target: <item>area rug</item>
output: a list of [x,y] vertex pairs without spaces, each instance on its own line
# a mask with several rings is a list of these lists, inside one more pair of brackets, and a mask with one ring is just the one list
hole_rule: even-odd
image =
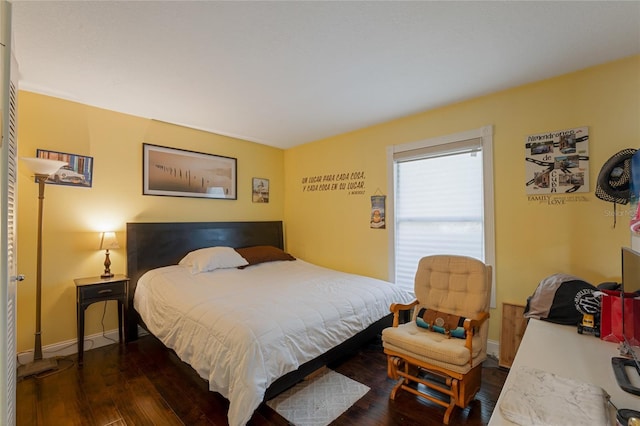
[[273,409],[295,426],[326,426],[338,417],[369,391],[369,387],[329,369],[327,369],[312,378],[303,381],[267,402],[267,405]]

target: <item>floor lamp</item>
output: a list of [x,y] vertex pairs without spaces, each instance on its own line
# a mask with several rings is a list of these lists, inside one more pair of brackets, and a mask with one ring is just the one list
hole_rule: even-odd
[[41,303],[42,281],[42,222],[45,182],[49,176],[61,168],[67,162],[38,158],[20,158],[23,162],[35,176],[37,182],[39,186],[38,226],[37,235],[37,264],[36,287],[36,326],[33,362],[18,367],[17,376],[20,378],[34,375],[47,371],[54,370],[58,368],[56,359],[43,359],[42,353],[41,330]]

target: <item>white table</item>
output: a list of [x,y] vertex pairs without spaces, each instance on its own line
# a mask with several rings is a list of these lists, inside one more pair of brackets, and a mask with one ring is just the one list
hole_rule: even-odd
[[[577,334],[577,326],[566,326],[538,320],[530,319],[525,333],[511,368],[511,372],[515,371],[520,366],[531,367],[561,376],[596,385],[604,389],[611,396],[611,400],[619,409],[624,408],[640,410],[640,396],[625,392],[618,385],[611,364],[611,358],[619,355],[618,344],[604,341],[590,334]],[[500,408],[500,403],[504,396],[504,390],[510,386],[514,375],[510,373],[507,377],[506,381],[489,422],[490,426],[515,424],[503,417]],[[611,425],[615,425],[615,411],[612,407],[610,414]]]

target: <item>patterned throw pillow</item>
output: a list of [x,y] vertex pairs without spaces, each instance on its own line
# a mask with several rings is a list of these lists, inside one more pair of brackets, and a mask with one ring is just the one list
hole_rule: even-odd
[[427,329],[446,335],[448,338],[453,337],[464,339],[466,336],[466,332],[463,326],[465,319],[467,318],[426,308],[422,308],[418,313],[416,320],[417,326]]

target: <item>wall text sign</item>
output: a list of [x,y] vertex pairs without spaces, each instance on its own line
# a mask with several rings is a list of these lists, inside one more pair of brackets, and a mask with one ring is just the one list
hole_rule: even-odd
[[355,171],[353,172],[346,172],[331,174],[318,175],[303,177],[301,181],[303,192],[315,192],[338,191],[347,191],[349,195],[365,195],[365,175],[364,171]]

